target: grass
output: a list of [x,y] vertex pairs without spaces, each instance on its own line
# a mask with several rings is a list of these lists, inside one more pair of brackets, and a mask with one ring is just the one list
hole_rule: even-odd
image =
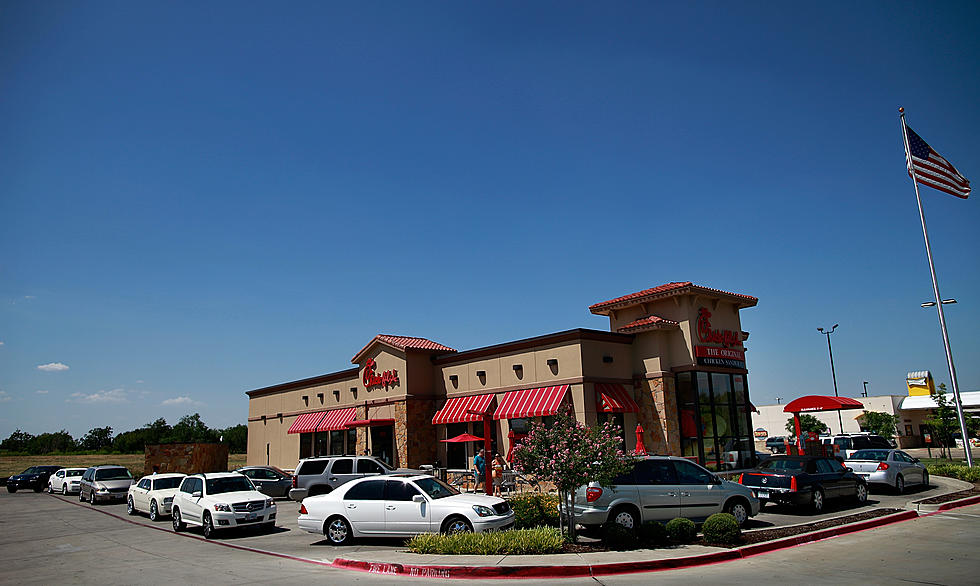
[[[13,474],[17,474],[34,465],[59,465],[65,467],[86,467],[103,464],[111,464],[124,466],[137,476],[141,476],[144,468],[144,454],[70,454],[60,455],[14,456],[4,455],[0,456],[0,477],[6,478]],[[228,462],[229,471],[245,465],[246,454],[230,454]]]

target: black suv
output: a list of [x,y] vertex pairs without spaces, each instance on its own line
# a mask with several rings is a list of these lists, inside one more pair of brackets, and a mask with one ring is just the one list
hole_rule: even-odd
[[9,477],[6,484],[8,492],[13,493],[20,489],[32,489],[36,492],[40,492],[47,487],[47,483],[51,475],[61,468],[61,466],[55,466],[44,465],[30,467],[20,474]]

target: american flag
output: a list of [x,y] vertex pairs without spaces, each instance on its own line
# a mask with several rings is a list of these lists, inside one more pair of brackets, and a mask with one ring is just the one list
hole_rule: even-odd
[[966,200],[971,190],[968,180],[957,171],[954,166],[932,148],[910,128],[906,125],[907,141],[909,152],[909,174],[920,183]]

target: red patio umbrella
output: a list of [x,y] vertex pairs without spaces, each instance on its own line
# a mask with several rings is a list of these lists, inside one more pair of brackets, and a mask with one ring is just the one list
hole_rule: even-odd
[[475,436],[468,433],[465,433],[454,437],[446,439],[439,441],[446,442],[450,442],[454,443],[476,441],[483,442],[484,438]]
[[647,453],[643,441],[643,428],[638,424],[636,428],[636,442],[635,455],[646,455]]

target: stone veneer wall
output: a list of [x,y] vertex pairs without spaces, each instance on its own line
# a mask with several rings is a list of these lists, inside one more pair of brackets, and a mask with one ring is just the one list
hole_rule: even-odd
[[[368,450],[368,428],[357,428],[356,437],[356,455],[361,455],[370,453]],[[363,405],[356,407],[355,420],[363,420],[367,419],[367,406]]]
[[167,444],[149,445],[145,447],[144,475],[151,474],[156,466],[159,473],[169,473],[178,472],[188,474],[214,472],[223,472],[228,470],[228,445],[216,443],[191,443],[187,444]]
[[431,420],[435,413],[435,400],[429,399],[413,399],[402,402],[395,403],[395,447],[398,458],[397,467],[417,468],[424,464],[433,464],[437,458],[437,447],[436,426],[432,425]]
[[648,453],[660,455],[681,455],[674,379],[672,374],[639,381],[638,388],[638,403],[640,410],[638,414],[638,422],[643,428],[644,445]]

